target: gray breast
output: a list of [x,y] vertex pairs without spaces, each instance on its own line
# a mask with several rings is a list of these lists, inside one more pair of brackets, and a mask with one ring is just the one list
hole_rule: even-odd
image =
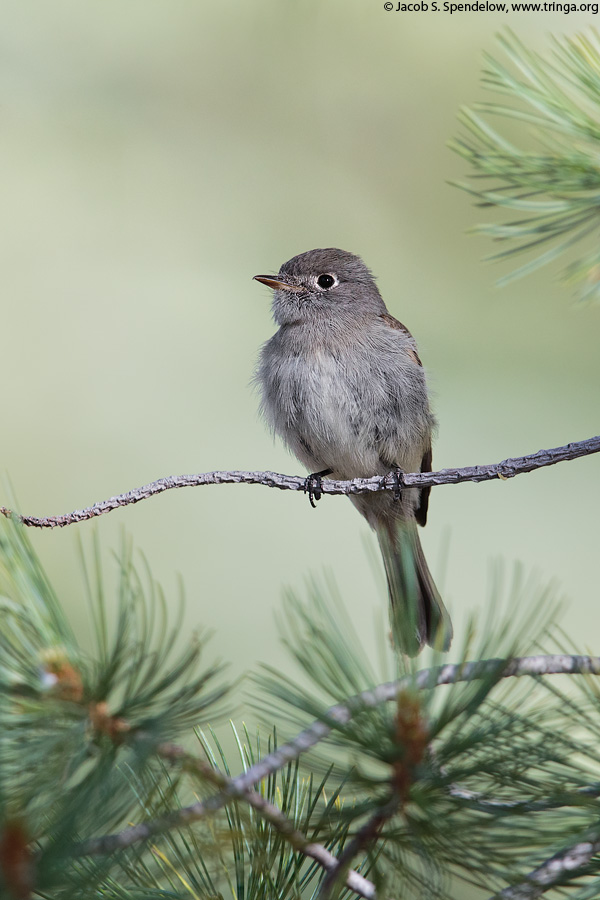
[[287,335],[282,328],[263,348],[258,374],[263,394],[263,411],[272,428],[281,435],[296,455],[310,468],[332,468],[339,477],[349,478],[386,471],[389,466],[380,459],[411,469],[414,458],[421,453],[431,424],[426,414],[427,408],[426,386],[423,373],[406,352],[404,334],[381,329],[367,335],[355,333],[355,341],[334,342],[303,340],[299,334]]

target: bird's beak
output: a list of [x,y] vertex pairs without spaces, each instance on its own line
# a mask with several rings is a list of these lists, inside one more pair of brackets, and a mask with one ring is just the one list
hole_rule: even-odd
[[300,292],[304,290],[301,286],[290,284],[269,276],[258,275],[253,277],[253,280],[256,280],[275,290],[283,290],[293,292]]

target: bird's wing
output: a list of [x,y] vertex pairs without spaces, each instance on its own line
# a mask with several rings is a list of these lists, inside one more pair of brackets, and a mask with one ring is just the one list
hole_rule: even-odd
[[[411,340],[411,346],[406,348],[406,351],[413,361],[422,367],[422,363],[416,349],[416,345],[413,337],[409,330],[398,320],[389,314],[386,313],[379,316],[387,326],[402,332]],[[425,487],[420,490],[420,495],[419,504],[415,511],[415,517],[418,524],[422,526],[426,525],[430,491],[431,487]],[[432,471],[432,449],[430,443],[423,456],[420,469],[421,472],[428,472]]]
[[392,328],[401,332],[409,338],[412,346],[406,348],[407,353],[419,366],[423,366],[416,349],[416,343],[409,329],[398,320],[388,313],[383,313],[379,317],[387,326]]
[[[429,486],[421,488],[420,495],[419,504],[415,511],[415,516],[417,523],[423,527],[426,525],[429,500],[429,496],[431,488]],[[423,455],[420,472],[432,472],[432,449],[430,445]]]

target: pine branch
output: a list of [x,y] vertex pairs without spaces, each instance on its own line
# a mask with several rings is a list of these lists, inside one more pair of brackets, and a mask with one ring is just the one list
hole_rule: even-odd
[[[493,659],[456,665],[448,665],[422,670],[413,676],[379,685],[329,709],[326,718],[338,724],[348,723],[357,711],[395,700],[400,690],[411,687],[422,690],[428,690],[440,685],[470,681],[483,678],[502,669],[501,678],[529,676],[536,677],[557,674],[587,674],[600,675],[600,657],[555,654],[525,657],[508,660]],[[223,788],[219,794],[178,810],[162,818],[138,824],[119,833],[91,839],[75,847],[72,854],[78,857],[110,854],[161,833],[195,822],[216,811],[235,799],[245,800],[247,794],[255,785],[276,772],[327,737],[331,730],[326,721],[316,721],[291,741],[269,754],[235,778],[223,780]]]
[[582,870],[600,850],[600,839],[582,842],[556,854],[530,873],[522,883],[505,888],[490,900],[535,900],[548,890],[569,881],[574,877],[582,874]]
[[[335,878],[342,871],[347,861],[343,859],[345,852],[338,859],[321,844],[308,841],[302,833],[296,829],[278,807],[268,801],[259,793],[255,791],[247,791],[243,798],[251,806],[257,811],[290,842],[295,849],[317,862],[327,873]],[[345,885],[356,894],[366,900],[375,900],[376,893],[374,884],[354,870],[345,872]]]
[[[592,28],[586,34],[554,38],[550,57],[530,51],[510,30],[497,38],[509,62],[507,66],[486,55],[482,82],[488,90],[502,96],[501,102],[486,102],[462,110],[459,117],[465,132],[449,144],[451,148],[469,162],[473,171],[470,183],[454,183],[473,196],[480,207],[515,211],[513,217],[500,224],[486,222],[472,229],[511,246],[487,258],[499,260],[530,251],[534,257],[498,282],[504,284],[549,263],[578,245],[588,245],[585,255],[567,268],[565,276],[586,282],[581,292],[583,298],[600,296],[600,254],[596,247],[600,222],[598,150],[600,135],[597,116],[600,109],[600,39]],[[492,123],[493,117],[505,123],[519,123],[519,138],[509,140]]]
[[[334,866],[330,868],[321,886],[320,895],[320,900],[328,900],[339,879],[344,876],[345,871],[355,857],[362,851],[371,847],[378,837],[384,824],[397,812],[401,800],[396,792],[390,800],[379,809],[375,813],[359,830],[352,840],[345,846]],[[347,873],[344,883],[349,886],[348,877],[351,873]]]
[[[382,684],[373,689],[360,693],[343,704],[332,706],[323,717],[339,724],[348,724],[356,711],[374,707],[384,702],[395,701],[400,690],[411,687],[421,690],[428,690],[441,685],[471,681],[485,677],[503,668],[501,678],[528,676],[537,677],[556,674],[589,674],[600,675],[600,657],[553,654],[518,658],[510,660],[493,659],[459,664],[450,664],[420,671],[413,676]],[[327,737],[331,730],[326,721],[318,720],[287,744],[283,745],[250,768],[235,780],[237,788],[247,788],[267,777],[314,746]]]
[[[517,475],[600,452],[600,435],[581,441],[519,457],[505,459],[499,463],[446,469],[430,472],[395,474],[342,481],[323,478],[321,494],[344,495],[402,489],[494,480],[507,480]],[[305,491],[306,477],[292,476],[272,472],[216,471],[215,472],[167,477],[68,514],[45,517],[21,515],[1,505],[0,514],[16,520],[29,527],[52,528],[75,524],[141,501],[171,489],[216,484],[257,484],[282,490]]]
[[[275,805],[255,790],[248,790],[240,797],[267,821],[289,842],[293,849],[316,861],[328,875],[333,875],[334,880],[358,850],[353,852],[349,859],[345,859],[346,850],[338,859],[321,844],[309,841],[303,833],[297,829],[287,816]],[[210,765],[186,752],[182,747],[172,744],[162,744],[157,751],[161,757],[172,762],[181,761],[186,770],[194,772],[220,789],[228,789],[232,781]],[[344,884],[356,894],[366,900],[375,900],[376,895],[374,884],[355,871],[346,871]]]

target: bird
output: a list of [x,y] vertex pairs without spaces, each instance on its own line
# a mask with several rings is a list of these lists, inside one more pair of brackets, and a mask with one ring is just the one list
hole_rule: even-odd
[[278,330],[261,348],[255,378],[261,394],[260,410],[265,420],[310,473],[305,483],[312,505],[320,498],[324,476],[342,480],[396,473],[398,489],[350,495],[349,499],[375,532],[382,552],[392,612],[392,633],[402,652],[414,657],[427,642],[441,651],[449,648],[453,627],[428,567],[416,527],[426,525],[430,487],[401,489],[400,473],[432,471],[432,435],[437,424],[430,407],[424,369],[410,331],[388,312],[372,273],[359,256],[333,247],[302,252],[281,265],[277,275],[256,275],[253,279],[272,289],[272,314]]

